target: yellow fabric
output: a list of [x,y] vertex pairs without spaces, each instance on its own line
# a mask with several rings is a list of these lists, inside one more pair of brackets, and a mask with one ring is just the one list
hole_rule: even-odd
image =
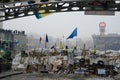
[[63,49],[63,46],[61,41],[60,44],[60,49]]
[[96,54],[96,48],[94,48],[94,54]]
[[[45,10],[41,10],[39,11],[41,14],[40,13],[41,17],[41,18],[45,17],[53,13],[48,13],[42,14],[44,11],[45,13]],[[45,7],[47,6],[43,4],[41,7]],[[54,1],[52,0],[48,1],[50,2]],[[52,12],[52,11],[51,10],[51,12]]]
[[45,14],[41,14],[41,16],[42,18],[47,16],[51,14],[49,13]]

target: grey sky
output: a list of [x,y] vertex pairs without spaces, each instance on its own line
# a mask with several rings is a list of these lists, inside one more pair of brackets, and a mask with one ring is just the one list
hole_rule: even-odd
[[84,15],[84,12],[66,12],[62,13],[64,12],[60,13],[55,13],[40,19],[39,20],[34,16],[27,17],[15,19],[13,20],[4,21],[4,27],[5,29],[20,30],[25,30],[27,34],[28,33],[36,33],[42,36],[47,33],[49,37],[50,36],[57,38],[57,37],[62,38],[63,34],[66,37],[68,37],[71,33],[77,26],[78,30],[78,37],[84,39],[82,38],[91,37],[92,34],[99,34],[99,23],[102,21],[106,23],[106,33],[119,33],[120,35],[120,12],[116,12],[116,15],[114,16],[108,16],[88,15]]

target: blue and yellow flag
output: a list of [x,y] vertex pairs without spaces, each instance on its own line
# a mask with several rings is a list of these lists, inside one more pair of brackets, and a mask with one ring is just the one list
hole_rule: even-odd
[[[40,11],[35,10],[34,13],[36,18],[39,19],[49,15],[50,14],[52,13],[47,13],[41,14],[39,14],[44,12],[44,10],[38,10]],[[34,4],[37,2],[34,1],[28,1],[28,4]],[[34,5],[31,6],[33,7],[29,7],[33,9],[35,8]],[[47,6],[43,4],[41,7],[45,7]]]

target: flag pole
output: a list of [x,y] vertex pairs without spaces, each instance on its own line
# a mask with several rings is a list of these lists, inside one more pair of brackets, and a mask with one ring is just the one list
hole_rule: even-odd
[[39,42],[39,48],[41,48],[41,42]]
[[45,41],[45,49],[47,47],[47,43]]
[[77,36],[76,38],[76,52],[77,50]]
[[39,49],[41,46],[42,37],[40,35],[39,42]]

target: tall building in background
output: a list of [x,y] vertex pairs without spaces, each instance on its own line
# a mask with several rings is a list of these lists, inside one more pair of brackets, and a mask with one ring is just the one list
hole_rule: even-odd
[[14,49],[16,53],[20,52],[22,50],[27,50],[28,49],[27,46],[28,39],[27,38],[27,34],[26,36],[25,31],[19,31],[15,30],[14,32],[13,30],[13,34],[14,44]]
[[4,28],[3,27],[3,22],[0,22],[0,29]]
[[27,36],[24,31],[19,31],[15,30],[15,31],[3,29],[0,29],[0,49],[6,51],[4,52],[9,52],[7,51],[11,52],[11,56],[12,58],[19,52],[23,49],[23,50],[27,50]]
[[[0,29],[4,28],[3,27],[3,22],[0,22]],[[0,12],[0,15],[2,15],[2,12]],[[1,5],[0,7],[1,9]]]
[[99,26],[100,32],[100,34],[98,35],[92,35],[94,45],[96,46],[97,50],[105,51],[106,50],[120,50],[120,35],[119,34],[113,33],[105,34],[105,30],[106,26],[105,22],[100,22]]
[[100,21],[99,26],[100,35],[105,35],[105,30],[106,26],[105,22],[101,22]]

